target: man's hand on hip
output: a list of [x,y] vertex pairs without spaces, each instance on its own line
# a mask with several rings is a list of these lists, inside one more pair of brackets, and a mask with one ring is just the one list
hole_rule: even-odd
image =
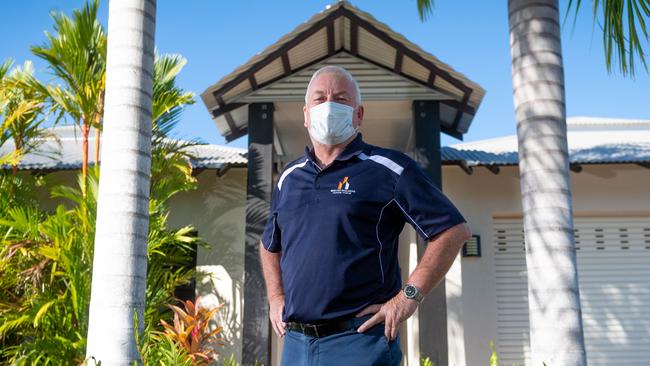
[[269,299],[269,307],[270,305],[269,315],[271,323],[275,332],[278,337],[283,337],[285,334],[286,323],[282,322],[282,314],[285,303],[285,299],[284,295],[278,295]]
[[362,333],[374,326],[383,322],[385,323],[385,336],[390,341],[396,338],[400,324],[414,313],[418,306],[418,302],[411,299],[407,299],[401,291],[387,302],[383,304],[376,304],[368,306],[356,315],[358,317],[369,314],[375,314],[357,329],[358,333]]

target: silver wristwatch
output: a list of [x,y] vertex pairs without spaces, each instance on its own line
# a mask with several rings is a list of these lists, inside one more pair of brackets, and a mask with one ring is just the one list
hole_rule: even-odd
[[406,284],[403,288],[402,290],[406,298],[414,300],[420,303],[423,299],[424,297],[423,295],[417,287],[411,284]]

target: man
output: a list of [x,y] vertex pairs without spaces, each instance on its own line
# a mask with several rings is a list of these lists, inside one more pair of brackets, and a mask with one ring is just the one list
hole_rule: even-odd
[[[285,336],[281,365],[399,365],[402,357],[398,332],[399,325],[413,314],[422,298],[443,279],[464,241],[471,235],[463,217],[449,200],[436,188],[412,159],[399,152],[366,144],[358,130],[365,116],[358,84],[346,69],[327,65],[315,72],[307,86],[303,119],[314,148],[306,148],[305,155],[287,165],[274,188],[270,216],[261,240],[260,253],[269,302],[272,327],[278,336]],[[398,237],[406,221],[411,224],[428,245],[418,265],[403,287],[398,262]]]

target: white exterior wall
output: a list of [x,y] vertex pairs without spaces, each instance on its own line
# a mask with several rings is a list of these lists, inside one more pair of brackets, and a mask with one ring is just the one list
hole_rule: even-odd
[[[501,172],[496,176],[484,168],[476,168],[471,176],[454,166],[444,166],[443,171],[443,191],[456,205],[468,221],[474,235],[480,235],[482,256],[478,258],[458,258],[446,276],[449,350],[449,366],[487,365],[490,356],[489,341],[497,338],[497,323],[493,237],[493,216],[521,216],[520,191],[517,167],[501,167]],[[243,309],[243,295],[246,177],[246,168],[232,168],[221,179],[210,169],[199,174],[199,190],[178,194],[171,202],[170,227],[179,227],[189,224],[196,226],[200,237],[213,246],[208,250],[200,248],[197,257],[197,266],[211,275],[197,285],[197,292],[203,296],[206,305],[217,304],[223,301],[227,305],[220,313],[219,324],[224,326],[229,342],[220,352],[226,358],[233,354],[238,363],[241,359],[241,324]],[[650,170],[634,165],[585,165],[581,173],[571,173],[575,215],[582,216],[650,215]],[[415,234],[408,225],[400,240],[400,257],[404,279],[414,267],[414,263],[409,263],[410,251]],[[417,355],[417,321],[410,320],[409,329],[402,328],[402,349],[405,355]],[[72,185],[76,178],[72,172],[59,172],[48,175],[48,180],[64,181]],[[280,342],[274,339],[274,360],[278,360]],[[53,207],[54,200],[42,197],[47,206]]]
[[[473,175],[468,175],[456,166],[444,166],[443,171],[443,191],[456,205],[468,221],[473,234],[481,236],[481,258],[461,258],[462,276],[462,304],[460,308],[451,306],[450,302],[457,305],[448,288],[448,317],[450,324],[460,324],[464,329],[449,333],[450,361],[465,359],[465,363],[450,362],[449,366],[460,366],[487,365],[490,356],[489,341],[497,338],[497,319],[492,221],[494,216],[506,216],[521,215],[520,190],[517,167],[501,167],[501,172],[496,176],[484,168],[474,168]],[[650,170],[634,165],[584,165],[582,173],[571,173],[574,208],[575,216],[600,216],[607,217],[625,215],[650,215]],[[447,279],[448,287],[455,273],[452,266]],[[463,351],[459,344],[464,344],[464,355],[458,353]],[[461,322],[454,321],[462,318]]]
[[210,307],[223,303],[224,307],[215,316],[218,325],[225,328],[221,336],[226,338],[226,345],[218,350],[222,358],[228,359],[233,354],[238,364],[241,364],[244,267],[244,253],[247,168],[232,168],[222,177],[217,177],[215,170],[206,170],[198,175],[199,189],[178,194],[171,199],[170,208],[169,227],[177,228],[192,224],[197,230],[200,238],[210,244],[210,248],[199,247],[197,253],[197,270],[206,273],[205,277],[197,281],[196,288],[197,296],[201,296],[201,304]]

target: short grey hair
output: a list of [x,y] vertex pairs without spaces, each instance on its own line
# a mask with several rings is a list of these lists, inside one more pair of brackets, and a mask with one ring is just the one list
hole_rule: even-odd
[[332,65],[328,65],[321,68],[315,71],[310,80],[306,90],[305,97],[305,104],[308,105],[309,96],[313,81],[320,75],[330,73],[337,74],[344,77],[352,83],[354,87],[355,91],[355,98],[356,106],[359,106],[361,103],[361,93],[359,85],[355,78],[344,68],[339,66]]

